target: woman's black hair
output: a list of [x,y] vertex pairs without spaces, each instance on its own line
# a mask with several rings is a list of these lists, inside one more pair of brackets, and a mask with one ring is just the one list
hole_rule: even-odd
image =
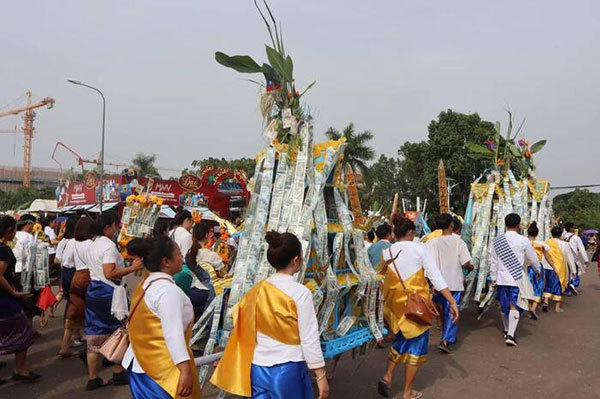
[[175,242],[170,238],[166,236],[160,236],[153,238],[135,238],[127,244],[127,249],[128,253],[142,258],[145,268],[151,272],[157,272],[161,271],[162,260],[165,258],[171,259],[177,249]]
[[559,238],[561,237],[563,232],[563,228],[559,225],[554,225],[551,230],[551,234],[553,238]]
[[392,229],[390,225],[386,222],[380,224],[375,231],[375,235],[380,239],[384,239],[391,233]]
[[4,237],[8,235],[8,233],[15,229],[17,224],[16,220],[12,217],[8,215],[0,215],[0,237]]
[[192,233],[192,245],[189,252],[190,258],[188,261],[186,257],[187,263],[196,264],[196,260],[198,252],[202,245],[201,242],[203,240],[207,237],[210,231],[211,227],[206,221],[202,221],[194,226]]
[[173,220],[173,225],[174,227],[181,226],[186,219],[191,219],[192,215],[190,211],[186,210],[183,210],[177,214],[176,215]]
[[393,230],[395,237],[398,239],[405,237],[409,231],[414,231],[416,228],[415,224],[409,219],[404,217],[399,214],[394,214],[392,218]]
[[118,222],[118,215],[114,212],[106,212],[101,215],[94,221],[92,229],[92,233],[97,236],[101,236],[104,235],[104,231],[105,227],[110,226]]
[[76,225],[80,218],[75,215],[70,215],[72,216],[69,216],[65,224],[65,228],[63,236],[64,239],[70,239],[74,238],[75,229]]
[[537,237],[539,233],[539,230],[535,221],[533,221],[529,226],[527,232],[529,237]]
[[93,230],[93,226],[95,222],[89,217],[81,217],[73,216],[78,219],[74,229],[73,237],[75,240],[80,242],[92,239],[93,235],[94,235]]
[[169,234],[168,233],[169,223],[163,220],[157,220],[154,226],[153,231],[153,237],[157,237]]
[[50,225],[56,218],[54,215],[50,214],[41,219],[42,228]]
[[289,265],[293,258],[302,256],[302,250],[301,243],[295,235],[287,232],[283,233],[280,233],[273,231],[267,233],[265,238],[269,246],[267,253],[267,258],[269,262],[277,271],[285,268]]

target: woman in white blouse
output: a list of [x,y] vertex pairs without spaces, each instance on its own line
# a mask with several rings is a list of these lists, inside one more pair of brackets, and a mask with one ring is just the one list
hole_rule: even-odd
[[95,238],[89,247],[89,261],[88,266],[91,280],[87,290],[85,316],[85,331],[87,338],[87,361],[89,378],[86,389],[93,390],[107,385],[111,382],[115,385],[124,385],[129,383],[126,373],[120,365],[116,365],[112,381],[106,381],[98,377],[101,357],[98,350],[114,331],[121,327],[121,323],[126,317],[128,313],[128,305],[125,289],[122,284],[122,278],[127,275],[143,268],[142,262],[134,262],[130,267],[125,267],[123,258],[112,239],[117,231],[118,216],[114,213],[109,212],[103,214],[95,221],[93,226]]
[[169,234],[170,238],[174,240],[177,243],[182,255],[184,259],[190,249],[192,245],[192,235],[190,231],[193,227],[193,220],[191,212],[187,210],[183,210],[177,214],[173,220],[173,224],[174,228]]
[[192,399],[199,399],[201,395],[194,359],[189,343],[192,331],[194,313],[191,301],[173,280],[173,275],[181,271],[183,259],[176,243],[168,237],[163,236],[152,239],[134,239],[128,245],[128,253],[134,256],[141,257],[146,268],[151,274],[137,286],[132,296],[129,330],[130,345],[121,364],[127,370],[130,381],[130,389],[134,399],[167,399],[185,397]]
[[325,364],[320,346],[319,329],[310,290],[294,280],[294,274],[300,270],[303,261],[301,244],[296,236],[290,233],[269,232],[265,238],[269,245],[267,256],[268,261],[277,270],[272,276],[260,282],[247,292],[240,302],[234,309],[234,327],[222,357],[212,378],[211,382],[223,390],[239,396],[278,399],[290,398],[303,399],[313,398],[313,391],[308,369],[314,371],[321,399],[328,397],[329,388],[325,371]]
[[402,399],[414,399],[422,397],[422,393],[411,389],[419,367],[426,363],[427,358],[430,326],[421,325],[404,317],[409,293],[416,293],[426,298],[431,298],[429,286],[425,276],[430,280],[434,287],[449,302],[454,324],[459,319],[459,313],[458,306],[436,264],[433,253],[422,243],[414,242],[415,234],[415,226],[412,221],[395,214],[392,219],[393,229],[396,241],[391,247],[383,252],[384,261],[387,266],[384,284],[384,316],[389,328],[397,335],[389,354],[386,371],[378,386],[378,392],[385,397],[390,397],[393,372],[399,362],[405,364],[405,378]]

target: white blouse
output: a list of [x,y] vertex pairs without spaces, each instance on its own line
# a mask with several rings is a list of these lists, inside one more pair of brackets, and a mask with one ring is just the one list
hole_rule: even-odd
[[[190,300],[180,288],[175,284],[173,279],[170,275],[160,272],[155,272],[150,274],[144,283],[143,287],[146,288],[150,282],[159,278],[166,278],[171,281],[161,280],[156,282],[145,292],[144,301],[150,311],[160,319],[163,333],[168,350],[175,365],[190,360],[187,343],[185,339],[185,332],[192,321],[194,316],[193,307]],[[136,359],[130,343],[121,365],[127,370],[131,364],[133,373],[144,373],[144,371]]]
[[300,345],[286,345],[257,331],[257,340],[252,363],[261,366],[271,366],[292,361],[295,362],[306,361],[309,369],[321,368],[325,366],[320,344],[318,324],[313,303],[311,291],[306,287],[294,281],[293,276],[286,275],[281,273],[276,273],[269,277],[267,281],[282,291],[296,302],[300,340]]
[[448,286],[437,265],[435,259],[433,252],[424,245],[426,244],[409,241],[398,241],[389,248],[383,251],[384,261],[392,259],[398,254],[397,258],[387,267],[396,273],[400,272],[400,276],[404,282],[423,268],[428,278],[432,283],[437,292],[449,287]]
[[185,258],[192,245],[192,234],[187,230],[183,227],[179,226],[171,232],[170,237],[173,240],[177,243],[180,249],[182,256]]
[[93,241],[90,239],[83,241],[74,241],[73,250],[75,267],[77,271],[89,269],[89,265],[91,262],[90,253],[90,248]]
[[103,265],[113,263],[118,267],[124,267],[124,260],[121,254],[119,253],[115,243],[105,236],[98,236],[91,244],[89,248],[89,262],[88,267],[90,271],[90,276],[91,280],[106,282],[107,280],[104,274]]
[[60,262],[61,266],[67,268],[71,268],[75,267],[73,256],[73,251],[75,240],[73,239],[64,239],[59,242],[57,247],[56,254],[56,258]]

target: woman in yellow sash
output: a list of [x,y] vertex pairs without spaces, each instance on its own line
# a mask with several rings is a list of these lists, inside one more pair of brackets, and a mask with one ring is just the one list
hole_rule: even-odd
[[413,222],[396,214],[392,219],[396,241],[389,250],[384,251],[384,260],[387,266],[384,283],[384,316],[389,328],[397,335],[389,354],[386,371],[378,386],[378,392],[385,397],[390,397],[393,372],[398,363],[405,363],[405,379],[402,399],[413,399],[422,397],[422,393],[412,389],[418,368],[426,362],[427,358],[430,326],[418,324],[406,318],[405,314],[408,298],[407,293],[404,288],[427,298],[431,298],[431,293],[425,276],[425,272],[435,288],[449,303],[452,316],[452,323],[456,323],[459,317],[459,312],[457,304],[435,262],[433,254],[424,244],[414,242],[415,232],[415,226]]
[[555,225],[551,231],[552,238],[545,241],[549,248],[548,255],[552,261],[551,266],[544,262],[545,283],[542,308],[544,312],[548,312],[548,306],[549,298],[556,302],[555,311],[560,313],[564,311],[561,306],[562,295],[565,291],[569,280],[569,276],[575,274],[575,265],[569,244],[561,240],[562,229],[559,225]]
[[220,389],[239,396],[266,399],[313,399],[313,392],[308,369],[314,370],[321,399],[327,398],[329,389],[325,371],[325,365],[320,345],[319,330],[310,289],[294,281],[294,276],[301,268],[303,261],[301,244],[296,236],[290,233],[268,232],[266,238],[269,245],[267,256],[269,263],[276,269],[276,273],[255,285],[233,309],[234,327],[222,357],[210,381]]
[[201,395],[194,359],[189,343],[191,336],[194,315],[191,301],[175,283],[172,276],[181,271],[183,259],[178,245],[168,237],[162,236],[152,239],[133,239],[128,246],[128,253],[142,258],[146,269],[151,273],[135,289],[132,296],[129,329],[130,345],[124,357],[122,364],[128,373],[131,393],[134,399],[166,399],[181,398],[200,399]]

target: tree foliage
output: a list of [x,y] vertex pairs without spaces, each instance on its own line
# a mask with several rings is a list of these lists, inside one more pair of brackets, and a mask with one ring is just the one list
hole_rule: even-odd
[[224,158],[216,158],[211,157],[199,160],[192,161],[192,169],[187,169],[182,172],[185,173],[190,173],[199,174],[205,168],[211,166],[215,168],[225,168],[233,170],[237,169],[245,172],[247,177],[250,178],[253,176],[256,164],[256,160],[249,158],[241,158],[228,160]]
[[[398,159],[382,157],[370,168],[372,174],[368,179],[369,189],[373,191],[373,200],[390,203],[394,193],[398,192],[402,197],[412,202],[419,196],[423,202],[426,198],[429,204],[427,208],[430,214],[437,214],[439,208],[438,197],[438,165],[440,160],[444,161],[449,188],[454,186],[451,191],[451,206],[456,213],[464,212],[470,189],[470,184],[490,166],[489,161],[473,156],[472,152],[466,147],[466,143],[482,143],[494,137],[495,131],[493,123],[482,120],[478,114],[463,114],[448,110],[440,113],[437,119],[429,123],[427,140],[420,142],[406,142],[398,149]],[[386,166],[378,165],[386,162]]]
[[132,160],[132,164],[135,169],[137,169],[138,177],[156,177],[160,178],[160,175],[155,165],[157,158],[157,154],[149,154],[137,153],[135,157]]
[[600,193],[593,193],[586,189],[576,189],[574,191],[556,196],[553,201],[554,214],[565,222],[573,222],[579,229],[600,228]]
[[367,144],[373,139],[373,134],[370,130],[365,130],[359,133],[355,133],[355,128],[352,122],[345,127],[341,133],[336,129],[331,127],[324,133],[330,140],[338,140],[344,136],[346,139],[346,147],[344,151],[344,162],[350,165],[356,173],[359,171],[366,177],[369,172],[368,162],[373,160],[375,156],[374,149]]
[[0,190],[0,211],[12,210],[25,209],[36,199],[55,199],[55,187],[45,186],[40,188],[30,187],[20,187],[16,192],[5,192]]

